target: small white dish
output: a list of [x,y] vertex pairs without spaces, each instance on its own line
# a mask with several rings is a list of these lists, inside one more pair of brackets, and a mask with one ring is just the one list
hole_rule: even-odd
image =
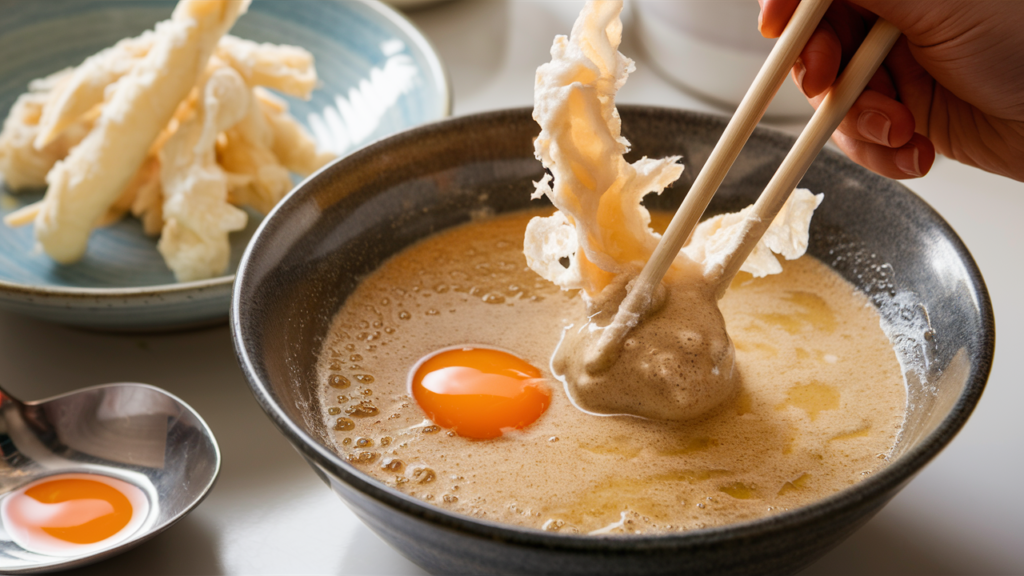
[[[757,30],[759,7],[756,0],[721,0],[697,2],[672,2],[653,0],[635,0],[632,4],[639,33],[638,37],[651,62],[663,77],[698,97],[731,111],[739,104],[772,49],[775,41],[763,38]],[[769,119],[808,119],[814,110],[793,82],[787,79],[767,109],[765,117]]]

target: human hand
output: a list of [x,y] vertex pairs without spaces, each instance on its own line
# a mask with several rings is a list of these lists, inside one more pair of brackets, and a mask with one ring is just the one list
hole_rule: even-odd
[[[969,0],[834,0],[794,67],[792,77],[816,109],[879,15],[904,32],[832,137],[835,143],[854,161],[882,175],[896,179],[922,176],[930,170],[935,152],[994,173],[1024,181],[1024,33],[1024,3]],[[800,0],[761,0],[760,32],[766,37],[779,37]]]

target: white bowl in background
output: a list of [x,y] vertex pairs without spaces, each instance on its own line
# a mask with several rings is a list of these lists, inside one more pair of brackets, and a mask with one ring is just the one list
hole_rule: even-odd
[[[662,76],[699,97],[732,110],[738,105],[773,47],[775,40],[764,39],[757,30],[759,7],[756,0],[672,1],[634,0],[632,4],[639,39],[651,62]],[[809,118],[814,110],[792,81],[787,79],[766,111],[766,118]]]

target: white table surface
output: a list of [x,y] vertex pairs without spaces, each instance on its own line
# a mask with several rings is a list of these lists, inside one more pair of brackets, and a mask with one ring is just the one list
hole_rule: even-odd
[[[160,386],[183,398],[202,414],[217,435],[223,454],[223,469],[213,492],[197,510],[162,535],[118,557],[77,571],[100,574],[307,574],[398,575],[424,574],[366,529],[318,479],[257,407],[237,365],[227,327],[160,335],[112,335],[67,328],[0,312],[0,369],[5,387],[23,399],[41,398],[98,383],[135,380]],[[940,158],[927,178],[905,182],[949,220],[976,258],[990,290],[999,331],[997,352],[987,391],[971,419],[950,446],[864,528],[810,568],[804,574],[1024,574],[1024,463],[1018,443],[1024,440],[1024,420],[1019,413],[1024,403],[1024,306],[1019,298],[1024,282],[1019,251],[1024,245],[1024,227],[1015,215],[1024,214],[1024,185]],[[456,115],[531,104],[534,69],[547,60],[552,36],[568,32],[581,3],[458,0],[411,11],[410,17],[434,43],[451,72]],[[638,69],[620,93],[620,102],[717,111],[658,78],[639,50],[628,21],[622,51],[636,60]]]

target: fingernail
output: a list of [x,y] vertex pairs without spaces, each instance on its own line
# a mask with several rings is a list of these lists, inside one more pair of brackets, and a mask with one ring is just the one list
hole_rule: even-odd
[[804,77],[806,73],[806,68],[803,62],[802,63],[802,58],[798,58],[794,64],[793,71],[794,78],[798,87],[806,96],[806,92],[804,91],[803,84]]
[[891,121],[883,114],[875,111],[867,110],[860,114],[857,121],[857,126],[858,130],[862,136],[875,143],[890,147],[889,138],[889,134],[891,126]]
[[896,165],[901,171],[910,176],[919,177],[923,175],[920,168],[919,159],[919,150],[914,146],[898,149],[894,157],[894,161]]
[[758,17],[757,26],[758,31],[763,33],[762,31],[763,15],[763,8],[759,13]]

